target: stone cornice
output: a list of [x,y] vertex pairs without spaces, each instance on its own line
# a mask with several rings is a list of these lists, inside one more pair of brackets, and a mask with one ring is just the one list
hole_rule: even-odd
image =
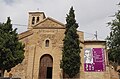
[[33,34],[32,30],[28,30],[28,31],[23,32],[18,35],[19,39],[20,40],[24,38]]

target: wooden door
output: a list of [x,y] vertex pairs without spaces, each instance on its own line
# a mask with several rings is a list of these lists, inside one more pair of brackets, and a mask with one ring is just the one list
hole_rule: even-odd
[[51,56],[47,54],[48,55],[43,55],[40,60],[40,66],[39,75],[39,79],[48,79],[46,78],[52,79],[52,70],[53,64],[53,60]]

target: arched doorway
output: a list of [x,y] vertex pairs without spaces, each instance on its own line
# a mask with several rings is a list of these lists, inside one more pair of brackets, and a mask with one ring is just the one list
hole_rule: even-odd
[[53,59],[51,55],[47,54],[43,55],[40,59],[40,66],[39,70],[40,68],[39,73],[39,79],[52,79],[52,71],[53,63]]

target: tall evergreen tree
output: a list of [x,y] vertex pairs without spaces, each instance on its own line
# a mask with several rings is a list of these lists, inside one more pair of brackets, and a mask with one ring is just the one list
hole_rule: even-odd
[[74,12],[73,7],[71,7],[69,13],[66,18],[66,27],[65,36],[63,42],[64,40],[63,45],[63,51],[62,49],[63,53],[62,53],[61,68],[64,70],[62,71],[70,77],[68,78],[72,78],[79,73],[80,69],[80,63],[81,65],[80,58],[80,51],[81,53],[80,49],[81,49],[79,45],[80,45],[79,36],[77,33],[77,28],[79,27],[77,23],[76,24],[75,16]]
[[9,16],[6,23],[1,23],[0,26],[0,70],[2,71],[1,76],[4,76],[4,71],[7,70],[9,72],[11,69],[13,67],[20,63],[21,63],[24,58],[24,46],[20,41],[19,43],[18,37],[18,33],[15,31],[18,29],[14,29],[13,31],[11,21]]
[[[119,66],[120,64],[120,10],[117,11],[119,12],[116,12],[114,16],[116,18],[110,22],[108,22],[108,26],[109,24],[111,26],[111,30],[110,34],[107,38],[107,46],[109,47],[108,56],[109,60],[113,63],[114,68],[115,66],[115,71],[118,64]],[[120,7],[120,4],[119,5]]]

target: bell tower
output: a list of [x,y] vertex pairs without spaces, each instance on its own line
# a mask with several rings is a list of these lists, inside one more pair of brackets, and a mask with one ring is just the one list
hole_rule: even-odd
[[44,12],[29,12],[28,27],[28,30],[32,29],[34,26],[35,25],[42,21],[42,20],[46,18]]

